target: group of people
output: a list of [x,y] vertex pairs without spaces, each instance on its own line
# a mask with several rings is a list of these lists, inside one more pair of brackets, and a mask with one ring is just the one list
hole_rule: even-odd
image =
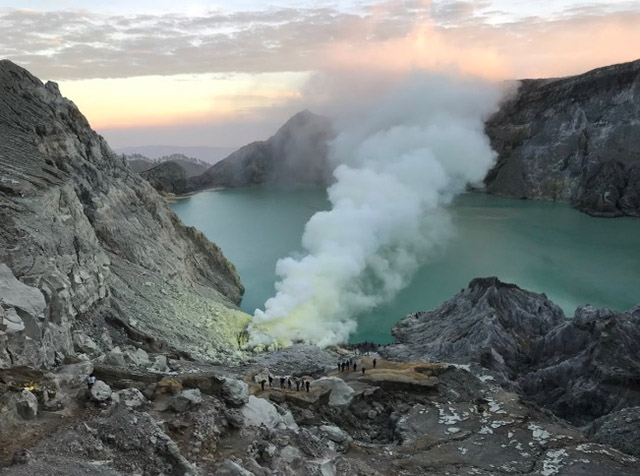
[[[298,378],[284,377],[279,377],[279,381],[280,389],[284,390],[288,389],[292,391],[295,384],[296,391],[304,391],[309,392],[310,388],[310,381]],[[268,377],[269,388],[273,388],[274,377],[269,374]],[[262,379],[260,382],[262,391],[264,392],[267,379]]]
[[[345,361],[338,362],[338,371],[343,372],[348,371],[353,367],[353,372],[357,372],[358,365],[355,357],[351,357]],[[375,357],[372,362],[373,368],[375,369],[377,364],[377,360]],[[361,371],[364,376],[366,368],[362,365]]]

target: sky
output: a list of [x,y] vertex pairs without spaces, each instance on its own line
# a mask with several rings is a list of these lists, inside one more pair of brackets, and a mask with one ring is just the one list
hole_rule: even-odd
[[93,126],[114,147],[158,145],[237,147],[270,136],[291,115],[304,108],[330,113],[326,106],[332,97],[375,94],[377,87],[416,70],[432,70],[476,75],[493,80],[573,75],[601,66],[640,58],[640,1],[515,0],[450,1],[446,0],[286,0],[275,2],[251,0],[190,1],[146,0],[75,1],[69,0],[0,0],[0,57],[14,61],[43,80],[57,81],[63,94],[75,102]]

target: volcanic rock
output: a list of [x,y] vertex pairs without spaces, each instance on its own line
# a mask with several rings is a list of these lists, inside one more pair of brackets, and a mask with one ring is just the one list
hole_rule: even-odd
[[121,157],[113,153],[104,140],[91,129],[87,121],[72,102],[62,97],[55,82],[44,84],[23,69],[4,59],[0,64],[0,273],[1,316],[0,329],[0,367],[18,365],[51,366],[73,352],[72,330],[82,330],[96,341],[106,325],[122,330],[132,339],[146,339],[145,344],[159,348],[177,348],[206,359],[226,359],[233,356],[235,335],[242,329],[247,317],[236,308],[243,291],[238,275],[219,249],[195,229],[185,227],[148,183],[128,168]]
[[491,140],[491,145],[499,154],[498,162],[485,179],[486,191],[500,195],[522,198],[555,200],[569,203],[590,214],[602,216],[640,215],[640,144],[637,140],[640,130],[640,60],[597,69],[581,75],[556,79],[521,80],[518,89],[486,123],[486,131]]
[[293,116],[272,137],[265,141],[254,142],[241,148],[215,164],[202,174],[188,181],[190,190],[199,190],[216,186],[225,187],[236,187],[260,185],[272,185],[288,187],[322,185],[329,182],[331,175],[331,168],[328,163],[327,152],[327,143],[334,135],[329,120],[305,110]]

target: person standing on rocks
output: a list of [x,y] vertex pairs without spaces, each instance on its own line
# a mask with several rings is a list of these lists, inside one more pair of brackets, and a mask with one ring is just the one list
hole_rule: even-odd
[[266,379],[262,379],[261,382],[260,381],[262,391],[266,390],[265,389],[265,387]]
[[353,371],[356,372],[357,370],[357,363],[354,362],[353,365]]
[[292,388],[292,383],[291,378],[288,378],[288,387],[290,391]]
[[285,389],[285,379],[286,381],[285,377],[280,377],[280,387],[281,389]]
[[96,378],[92,372],[87,378],[87,385],[89,390],[92,388],[96,381]]
[[310,383],[308,380],[304,382],[305,384],[306,391],[308,394],[310,387]]
[[375,370],[377,363],[377,361],[374,357],[373,362],[373,367]]
[[296,391],[300,391],[300,379],[296,379]]
[[269,374],[268,377],[269,385],[272,389],[273,385],[273,377]]

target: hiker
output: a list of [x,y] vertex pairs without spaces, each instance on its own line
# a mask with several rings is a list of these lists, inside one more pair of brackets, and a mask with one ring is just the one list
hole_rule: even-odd
[[87,378],[87,383],[88,389],[91,389],[94,384],[95,384],[96,380],[96,378],[92,372]]
[[300,391],[300,380],[298,379],[296,379],[296,391]]
[[292,388],[292,382],[290,378],[288,380],[288,387],[290,391]]
[[262,379],[261,382],[260,381],[262,391],[266,390],[265,389],[265,387],[266,379]]
[[286,381],[285,377],[280,377],[280,388],[283,389],[285,388],[285,379]]
[[375,370],[377,363],[377,361],[374,357],[373,362],[373,367]]
[[340,362],[338,362],[338,371],[341,371],[342,363]]
[[362,367],[361,371],[363,376],[364,374],[365,376],[365,372],[366,368],[364,367]]
[[310,386],[310,382],[308,380],[306,381],[305,382],[306,391],[308,394]]
[[357,370],[357,363],[354,362],[353,367],[353,371],[356,372]]
[[273,377],[269,374],[268,377],[269,385],[272,389],[273,385]]

